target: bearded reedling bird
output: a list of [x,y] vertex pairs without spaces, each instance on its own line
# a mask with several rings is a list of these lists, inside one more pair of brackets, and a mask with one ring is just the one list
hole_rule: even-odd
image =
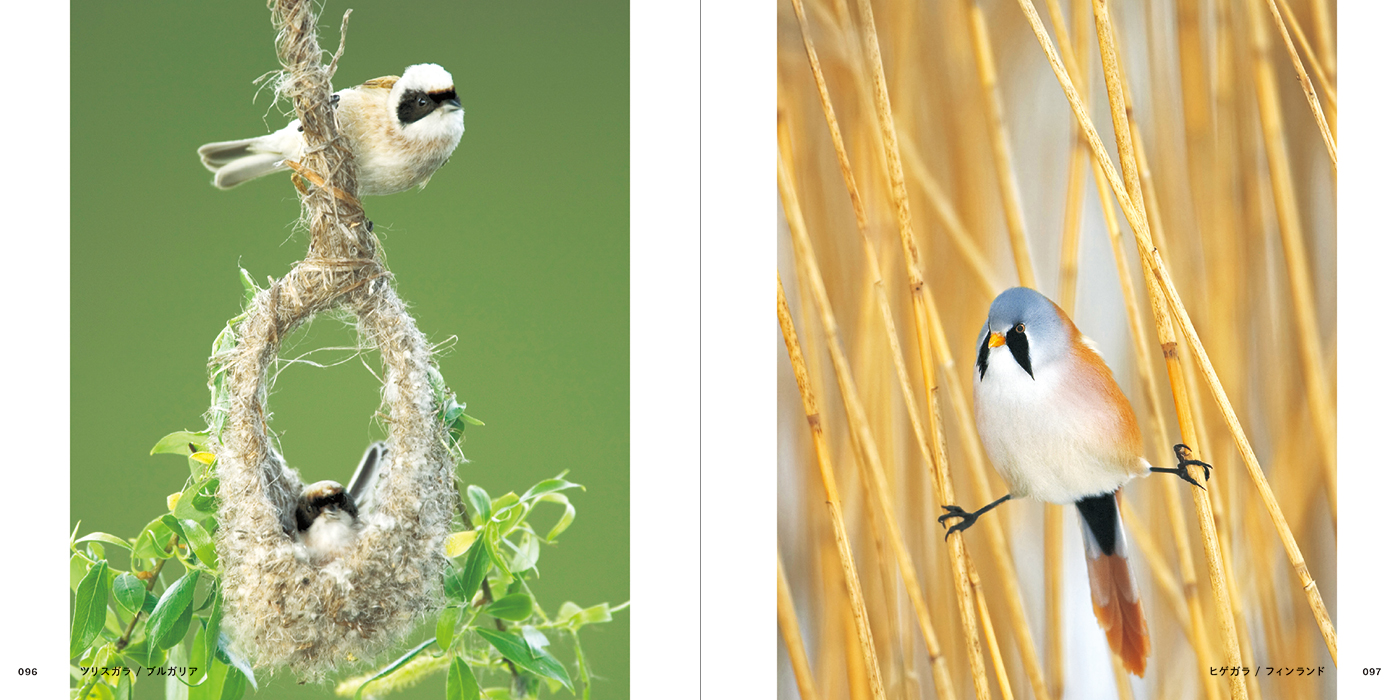
[[[437,64],[420,64],[406,67],[403,77],[386,76],[335,93],[333,99],[340,135],[348,142],[357,170],[358,195],[388,195],[425,185],[430,178],[450,157],[464,133],[464,113],[450,74]],[[257,177],[288,169],[287,160],[301,161],[307,149],[299,120],[294,120],[283,129],[261,137],[206,144],[198,151],[204,166],[215,173],[214,186],[227,190]]]
[[1127,561],[1127,542],[1118,511],[1118,491],[1128,480],[1154,472],[1171,473],[1199,487],[1186,465],[1201,465],[1208,481],[1210,465],[1189,458],[1186,446],[1176,445],[1177,467],[1154,468],[1143,458],[1142,442],[1134,413],[1093,342],[1081,334],[1067,314],[1045,296],[1028,288],[1011,288],[1000,294],[993,302],[980,335],[974,384],[975,425],[992,463],[1012,492],[972,513],[948,504],[938,522],[961,519],[948,529],[948,534],[968,528],[982,515],[1011,498],[1026,498],[1063,505],[1074,504],[1079,512],[1095,614],[1111,648],[1129,672],[1142,677],[1150,645],[1144,613]]
[[348,491],[338,482],[326,480],[306,485],[295,509],[295,528],[294,539],[297,545],[297,556],[308,563],[319,565],[331,562],[353,547],[363,525],[362,518],[374,509],[373,496],[380,472],[388,461],[388,448],[384,442],[377,442],[369,446],[351,479]]

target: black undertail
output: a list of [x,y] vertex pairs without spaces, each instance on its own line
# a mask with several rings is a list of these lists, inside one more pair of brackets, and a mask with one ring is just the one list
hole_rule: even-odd
[[1118,513],[1114,491],[1105,494],[1083,498],[1075,504],[1102,552],[1106,555],[1118,555]]

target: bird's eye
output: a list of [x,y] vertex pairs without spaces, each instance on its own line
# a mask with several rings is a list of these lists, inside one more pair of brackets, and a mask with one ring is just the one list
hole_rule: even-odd
[[426,106],[428,102],[427,97],[419,97],[417,102],[419,106]]
[[1015,328],[1015,332],[1019,333],[1024,334],[1025,330],[1024,324],[1017,324]]

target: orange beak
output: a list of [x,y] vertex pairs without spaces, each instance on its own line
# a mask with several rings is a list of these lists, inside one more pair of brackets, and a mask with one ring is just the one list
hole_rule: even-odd
[[1005,338],[1003,334],[996,332],[990,333],[989,344],[990,347],[1002,347],[1005,343]]

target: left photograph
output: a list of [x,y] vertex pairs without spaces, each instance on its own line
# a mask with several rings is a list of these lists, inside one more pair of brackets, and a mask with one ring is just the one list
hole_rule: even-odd
[[71,297],[70,690],[77,698],[402,697],[629,697],[629,7],[620,1],[575,8],[529,3],[499,7],[430,2],[348,4],[282,0],[268,4],[118,7],[84,2],[71,7]]

